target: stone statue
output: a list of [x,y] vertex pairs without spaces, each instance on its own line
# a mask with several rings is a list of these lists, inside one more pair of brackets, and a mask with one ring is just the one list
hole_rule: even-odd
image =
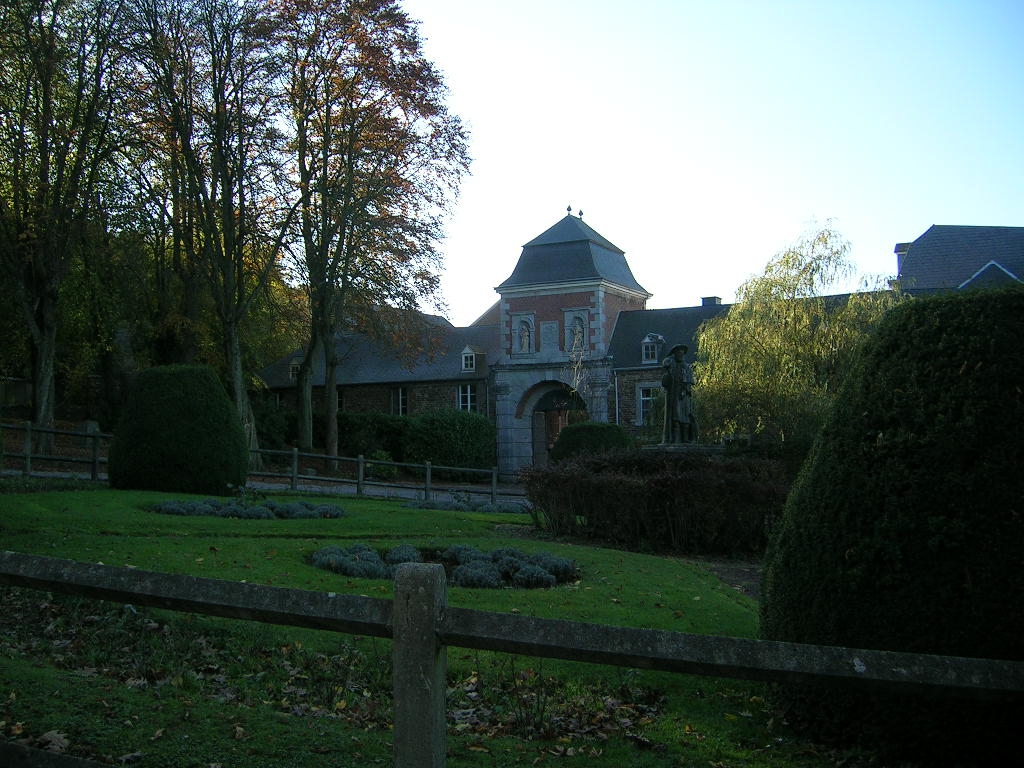
[[694,443],[697,439],[697,423],[693,408],[693,388],[694,380],[691,366],[685,361],[684,356],[688,350],[687,345],[677,344],[670,349],[670,356],[665,359],[662,364],[665,370],[662,380],[662,385],[665,391],[665,418],[662,444],[671,444]]

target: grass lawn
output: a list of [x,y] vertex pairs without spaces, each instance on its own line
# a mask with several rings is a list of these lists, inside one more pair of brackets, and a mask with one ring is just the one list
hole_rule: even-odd
[[[387,641],[229,620],[215,619],[4,588],[0,624],[0,733],[2,737],[111,763],[144,766],[300,766],[390,765],[390,649]],[[704,569],[675,559],[560,542],[498,535],[510,524],[530,524],[525,516],[408,509],[399,501],[324,497],[347,512],[338,519],[247,520],[159,515],[148,510],[157,501],[187,497],[159,493],[88,490],[0,495],[0,545],[4,549],[70,559],[263,584],[390,598],[392,582],[351,578],[315,568],[309,558],[320,547],[364,542],[384,550],[401,542],[431,549],[466,543],[483,550],[509,546],[572,558],[580,568],[578,582],[540,590],[449,588],[448,601],[455,606],[616,625],[749,637],[756,635],[757,606]],[[815,766],[838,760],[793,737],[767,705],[761,684],[630,670],[449,648],[449,766],[578,765],[594,766]]]

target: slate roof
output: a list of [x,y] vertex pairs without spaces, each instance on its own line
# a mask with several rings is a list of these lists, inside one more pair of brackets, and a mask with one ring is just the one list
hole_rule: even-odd
[[[463,373],[461,352],[467,347],[481,351],[486,355],[484,363],[492,363],[498,360],[500,342],[498,325],[457,328],[445,322],[429,330],[430,350],[411,356],[403,356],[400,351],[376,342],[362,334],[346,334],[338,337],[337,344],[343,360],[338,369],[338,386],[366,384],[406,383],[443,380],[478,379],[486,375],[486,367],[473,373]],[[270,390],[294,388],[295,382],[290,376],[290,364],[302,362],[304,351],[300,349],[265,368],[260,374]],[[325,364],[322,356],[314,365],[313,386],[324,386]]]
[[952,290],[962,287],[988,287],[992,285],[1024,280],[1024,227],[934,225],[908,246],[899,266],[901,286],[912,292]]
[[689,347],[688,358],[692,359],[696,352],[696,341],[698,328],[706,320],[728,311],[730,305],[720,304],[708,304],[700,306],[665,309],[626,311],[620,313],[613,331],[608,353],[613,357],[613,369],[643,368],[657,368],[657,365],[642,363],[642,341],[650,333],[661,335],[666,340],[661,356],[666,357],[670,348],[677,344],[685,344]]
[[598,233],[581,219],[570,214],[566,216],[542,234],[525,244],[512,275],[495,289],[499,291],[555,283],[601,280],[647,295],[652,295],[638,284],[629,267],[623,251]]

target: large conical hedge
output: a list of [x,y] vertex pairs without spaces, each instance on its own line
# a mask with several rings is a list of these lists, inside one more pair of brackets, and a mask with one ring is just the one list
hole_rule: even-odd
[[[913,300],[891,311],[866,346],[791,493],[766,555],[761,632],[766,639],[1024,661],[1024,290],[1010,290]],[[794,721],[805,723],[820,737],[851,737],[937,765],[998,764],[1016,740],[1024,708],[937,697],[853,693],[832,685],[781,688],[779,697]]]
[[203,366],[172,365],[152,368],[141,372],[134,383],[110,448],[109,469],[110,484],[116,488],[153,490],[222,495],[245,485],[248,462],[247,440],[236,410],[214,372]]

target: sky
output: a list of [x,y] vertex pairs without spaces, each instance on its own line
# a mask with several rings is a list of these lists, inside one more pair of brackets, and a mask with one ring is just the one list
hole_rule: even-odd
[[494,288],[510,275],[524,245],[572,211],[624,252],[635,277],[652,295],[647,308],[694,306],[706,295],[732,302],[737,288],[805,233],[827,222],[851,243],[850,257],[859,276],[892,276],[896,270],[894,244],[916,239],[932,224],[1024,226],[1024,0],[889,0],[771,0],[404,0],[403,6],[420,24],[427,57],[441,69],[450,92],[448,104],[469,128],[473,163],[447,227],[442,291],[452,323],[468,326],[499,298]]

